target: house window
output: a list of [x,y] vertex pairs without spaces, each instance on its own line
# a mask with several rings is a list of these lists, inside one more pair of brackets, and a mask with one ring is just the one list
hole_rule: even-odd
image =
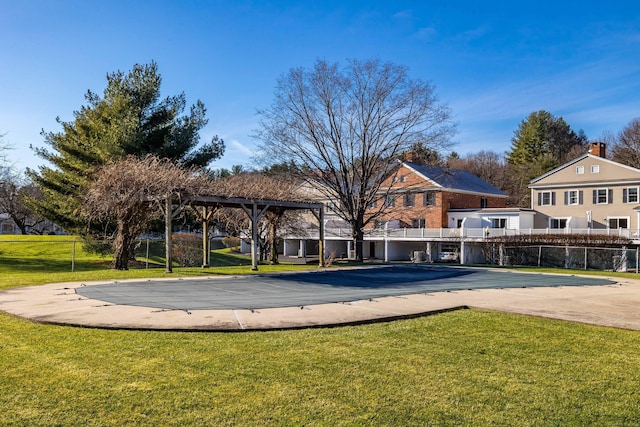
[[507,223],[507,219],[505,218],[491,218],[491,228],[506,228]]
[[577,166],[576,169],[576,174],[584,174],[584,166]]
[[592,174],[600,173],[599,172],[599,165],[591,165],[591,167],[590,169]]
[[425,228],[426,224],[426,220],[423,218],[413,218],[412,221],[412,228]]
[[603,188],[599,189],[593,190],[593,203],[596,204],[606,204],[610,203],[611,199],[612,190],[606,188]]
[[487,208],[488,204],[488,199],[486,198],[481,197],[480,200],[480,208]]
[[583,204],[583,196],[582,191],[578,190],[570,190],[565,192],[565,205],[578,205]]
[[623,189],[623,203],[638,203],[638,187],[629,187]]
[[425,192],[423,196],[423,206],[436,206],[436,193],[434,192]]
[[403,197],[403,205],[406,207],[411,207],[415,206],[415,194],[413,193],[405,193]]
[[387,207],[391,207],[391,208],[395,207],[395,199],[393,195],[387,195],[385,199],[385,206]]
[[567,220],[566,218],[550,218],[549,221],[549,228],[554,229],[562,229],[566,228]]
[[543,191],[539,193],[538,194],[538,205],[541,206],[548,206],[555,205],[555,192],[547,191]]
[[377,207],[377,201],[378,200],[374,199],[373,200],[369,202],[368,207],[369,209],[373,209]]
[[386,224],[386,221],[377,219],[375,220],[374,221],[374,228],[379,229],[384,228]]
[[406,176],[404,175],[403,174],[400,178],[400,182],[406,182]]
[[629,218],[627,217],[612,217],[608,218],[608,225],[610,229],[628,229],[629,227]]

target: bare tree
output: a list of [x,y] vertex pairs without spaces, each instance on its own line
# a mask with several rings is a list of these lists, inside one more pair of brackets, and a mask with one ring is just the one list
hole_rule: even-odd
[[610,150],[612,160],[637,168],[640,168],[640,118],[635,118],[620,132]]
[[365,61],[350,60],[344,68],[318,59],[313,69],[292,69],[278,80],[272,106],[259,112],[262,119],[256,135],[262,142],[262,151],[271,163],[293,162],[302,171],[312,172],[319,189],[325,197],[335,202],[335,213],[351,225],[357,260],[362,260],[363,228],[383,213],[366,209],[390,189],[381,187],[397,165],[396,159],[418,142],[430,148],[435,148],[447,143],[455,128],[455,124],[451,122],[450,110],[438,101],[433,86],[426,82],[410,79],[406,67],[374,59]]
[[467,154],[461,158],[452,158],[448,160],[448,166],[452,168],[465,170],[475,175],[498,188],[503,190],[507,187],[506,182],[507,177],[506,170],[507,165],[503,156],[493,151],[482,150],[476,153],[471,153]]
[[39,189],[25,180],[22,176],[9,172],[5,172],[0,178],[0,213],[5,213],[11,218],[22,234],[42,234],[45,230],[44,226],[45,222],[44,218],[38,216],[29,208],[25,202],[27,198],[34,199],[38,199],[40,195]]
[[10,149],[10,147],[7,143],[4,138],[6,134],[0,134],[0,177],[2,177],[2,175],[6,170],[8,160],[6,152]]
[[162,202],[171,196],[178,196],[183,193],[197,193],[209,183],[193,169],[180,168],[168,160],[161,160],[155,157],[140,159],[131,156],[121,160],[110,163],[98,169],[95,181],[89,186],[84,198],[83,213],[91,220],[109,221],[113,219],[116,223],[116,232],[112,239],[114,254],[112,268],[124,270],[128,269],[129,249],[133,240],[145,230],[150,220],[160,216]]
[[[260,173],[255,172],[238,174],[216,182],[216,193],[228,197],[240,197],[250,199],[256,199],[286,201],[303,201],[296,191],[298,184],[290,175],[267,175]],[[277,247],[281,237],[280,230],[288,230],[295,227],[296,223],[300,221],[299,213],[280,207],[271,207],[264,214],[258,228],[258,233],[260,237],[260,252],[263,259],[268,253],[268,261],[273,264],[278,263]],[[247,215],[239,209],[224,208],[219,210],[216,214],[218,220],[224,223],[227,228],[233,229],[237,232],[248,227],[249,223]]]

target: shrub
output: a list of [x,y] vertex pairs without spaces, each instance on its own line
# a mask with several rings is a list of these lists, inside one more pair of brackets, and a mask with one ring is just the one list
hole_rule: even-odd
[[238,249],[239,249],[240,245],[240,237],[228,236],[223,238],[222,237],[222,242],[227,248]]
[[183,233],[177,233],[172,235],[173,243],[173,259],[182,267],[187,267],[201,265],[202,261],[202,238],[196,235]]

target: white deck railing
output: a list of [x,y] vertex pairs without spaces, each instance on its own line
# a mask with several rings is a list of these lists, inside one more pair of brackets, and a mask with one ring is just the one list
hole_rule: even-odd
[[[631,239],[640,239],[640,229],[582,229],[576,228],[554,229],[549,228],[539,229],[477,228],[399,228],[397,229],[369,229],[364,231],[365,238],[398,240],[437,239],[457,239],[463,238],[481,239],[487,237],[496,237],[522,235],[547,234],[578,234],[619,236]],[[350,239],[352,234],[350,228],[325,228],[325,238]],[[285,237],[289,239],[318,239],[318,229],[307,231],[306,235],[291,235]]]

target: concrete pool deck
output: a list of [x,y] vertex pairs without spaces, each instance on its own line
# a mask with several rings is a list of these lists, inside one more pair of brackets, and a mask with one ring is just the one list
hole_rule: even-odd
[[19,317],[43,323],[99,328],[198,331],[237,331],[339,326],[414,317],[463,308],[475,308],[551,318],[611,327],[640,330],[640,280],[515,272],[506,270],[431,266],[385,266],[334,271],[282,273],[245,276],[216,276],[206,277],[61,283],[10,289],[0,292],[0,310]]

